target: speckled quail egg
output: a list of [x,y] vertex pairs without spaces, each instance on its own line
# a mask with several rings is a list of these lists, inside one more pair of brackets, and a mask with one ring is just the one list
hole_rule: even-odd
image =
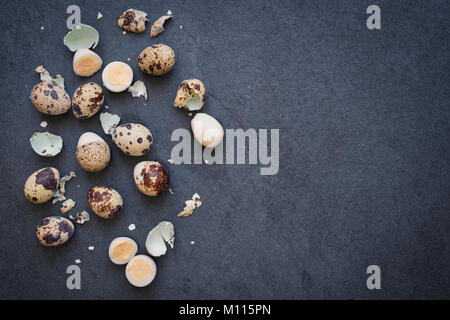
[[102,64],[102,60],[99,55],[92,51],[88,49],[84,48],[80,48],[75,52],[73,60],[73,69],[76,75],[84,77],[88,77],[92,75],[97,72],[101,68]]
[[72,101],[72,110],[74,115],[79,119],[84,119],[89,118],[96,114],[100,109],[104,102],[104,94],[101,86],[93,82],[89,82],[83,84],[78,87],[74,93]]
[[189,79],[183,81],[178,89],[176,97],[174,102],[174,106],[182,107],[190,111],[197,111],[201,109],[204,104],[205,100],[206,90],[201,80],[195,79]]
[[66,113],[70,108],[71,104],[70,97],[63,88],[57,85],[52,81],[42,81],[42,82],[34,86],[31,92],[30,98],[32,102],[36,109],[42,113],[50,115],[60,115]]
[[110,159],[110,149],[108,145],[101,137],[96,134],[92,132],[86,132],[80,136],[77,147],[76,156],[77,160],[81,167],[87,171],[92,172],[97,172],[102,170],[108,166]]
[[49,201],[57,190],[59,185],[60,177],[59,171],[56,168],[48,167],[36,171],[26,180],[24,188],[24,193],[27,200],[33,203],[40,204]]
[[168,188],[169,184],[169,176],[168,172],[159,162],[151,161],[142,161],[135,166],[134,171],[134,177],[135,183],[140,192],[146,195],[151,196],[156,196],[164,191]]
[[116,264],[121,265],[128,263],[136,254],[138,249],[136,242],[132,239],[128,237],[118,237],[113,240],[110,244],[109,249],[109,256],[111,261]]
[[128,89],[132,82],[133,78],[133,72],[130,66],[123,62],[115,61],[110,63],[103,69],[102,76],[103,85],[111,92],[122,92]]
[[153,142],[153,138],[150,130],[146,127],[140,124],[133,123],[129,123],[118,126],[112,130],[112,138],[115,144],[125,153],[132,156],[140,156],[144,155],[149,152]]
[[93,186],[88,193],[88,202],[93,212],[102,218],[108,219],[116,216],[123,206],[123,200],[120,194],[115,190],[111,188],[104,186]]
[[145,32],[146,26],[145,24],[148,19],[146,17],[147,13],[132,8],[125,11],[118,19],[118,24],[121,29],[132,32],[137,33]]
[[70,239],[74,232],[74,227],[73,223],[69,220],[63,217],[57,216],[51,216],[45,218],[38,224],[36,232],[37,237],[41,244],[45,246],[57,246],[65,243]]
[[151,75],[163,75],[167,73],[174,67],[175,63],[175,54],[173,50],[169,46],[162,44],[155,44],[144,49],[139,55],[137,60],[139,69],[144,72]]
[[126,271],[125,272],[127,280],[133,285],[137,287],[142,287],[146,286],[152,282],[156,275],[157,269],[155,262],[149,256],[143,255],[137,255],[131,259],[128,263],[126,267]]

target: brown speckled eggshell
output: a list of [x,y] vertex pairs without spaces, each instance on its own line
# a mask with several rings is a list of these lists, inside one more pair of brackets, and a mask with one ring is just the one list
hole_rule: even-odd
[[174,106],[183,107],[185,107],[185,103],[187,99],[191,97],[187,86],[185,83],[185,81],[188,82],[189,87],[193,89],[200,97],[203,105],[205,101],[206,95],[206,90],[201,80],[197,79],[189,79],[187,80],[183,81],[179,88],[174,102]]
[[96,141],[81,146],[77,148],[76,156],[77,160],[81,167],[87,171],[92,172],[97,172],[102,170],[108,166],[110,159],[110,149],[107,143],[102,141]]
[[48,168],[43,168],[35,172],[26,180],[24,188],[24,193],[27,200],[33,203],[40,204],[49,201],[57,190],[59,185],[60,177],[59,171],[57,169],[50,167],[46,167]]
[[[136,165],[134,172],[136,186],[138,187],[139,191],[146,195],[151,196],[156,196],[162,193],[168,188],[169,184],[169,174],[167,170],[158,162],[152,161],[145,161]],[[138,167],[142,165],[142,168]]]
[[31,92],[30,98],[32,102],[36,109],[42,113],[50,115],[60,115],[66,113],[70,108],[71,104],[70,97],[63,88],[60,87],[51,81],[42,81],[42,82],[34,86]]
[[123,200],[120,194],[115,190],[111,188],[104,186],[94,186],[88,193],[88,202],[93,212],[102,218],[108,219],[112,218],[116,216],[123,206]]
[[144,49],[139,55],[137,60],[139,69],[144,72],[151,75],[163,75],[167,73],[174,67],[175,63],[175,54],[173,50],[168,46],[163,44],[155,44]]
[[146,18],[141,16],[139,18],[139,14],[138,10],[134,9],[129,9],[125,11],[124,11],[122,15],[118,18],[118,25],[121,29],[132,32],[136,33],[140,33],[145,31],[146,30],[146,26],[145,24],[147,20]]
[[74,232],[74,226],[72,222],[67,219],[63,217],[55,216],[51,216],[45,218],[38,224],[36,232],[37,237],[41,244],[45,246],[51,246],[51,247],[60,245],[66,242],[70,239]]
[[93,82],[89,82],[81,85],[75,90],[72,101],[72,110],[75,117],[79,119],[86,119],[91,117],[99,111],[102,106],[104,102],[104,94],[101,86]]
[[129,123],[118,126],[114,129],[112,133],[112,138],[114,142],[119,148],[120,150],[129,155],[134,156],[140,156],[144,155],[149,152],[153,142],[153,136],[148,128],[140,124],[133,123]]

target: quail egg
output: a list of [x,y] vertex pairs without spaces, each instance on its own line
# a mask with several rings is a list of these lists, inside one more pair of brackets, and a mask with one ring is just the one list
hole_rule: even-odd
[[126,90],[131,84],[133,80],[133,72],[131,68],[128,64],[119,61],[115,61],[110,63],[103,69],[102,76],[103,85],[111,92],[122,92]]
[[111,188],[104,186],[94,186],[88,193],[88,201],[89,205],[93,212],[97,214],[99,217],[107,219],[112,218],[116,216],[123,206],[123,200],[120,194],[115,190]]
[[42,113],[50,115],[60,115],[66,113],[70,109],[71,103],[69,95],[67,94],[65,90],[52,81],[42,81],[42,82],[34,86],[31,92],[30,98],[32,102],[36,109]]
[[77,147],[76,156],[77,160],[81,167],[87,171],[92,172],[97,172],[102,170],[108,166],[110,159],[110,149],[108,145],[101,137],[96,134],[92,132],[86,132],[80,136]]
[[83,84],[78,87],[74,93],[72,101],[72,110],[74,115],[79,119],[84,119],[89,118],[96,114],[100,109],[104,102],[104,94],[101,86],[93,82],[89,82]]
[[144,49],[139,55],[137,60],[139,69],[144,72],[151,75],[163,75],[167,73],[174,67],[175,63],[175,54],[173,50],[169,46],[162,44],[155,44]]
[[132,156],[140,156],[144,155],[149,152],[153,142],[153,138],[150,130],[146,127],[140,124],[133,123],[129,123],[118,126],[112,130],[112,138],[115,144],[125,153]]
[[155,262],[149,256],[143,255],[137,255],[131,259],[128,263],[126,267],[126,272],[125,270],[127,280],[133,285],[137,287],[144,287],[151,283],[155,277],[157,270]]
[[209,115],[205,113],[197,113],[191,121],[191,125],[194,137],[201,144],[206,147],[213,148],[220,144],[222,140],[224,135],[224,131],[222,126],[216,119]]
[[159,162],[151,161],[142,161],[135,166],[134,171],[134,177],[135,183],[140,192],[146,195],[151,196],[156,196],[163,192],[168,188],[169,184],[169,176],[168,172]]
[[47,246],[58,246],[65,243],[70,239],[74,232],[74,227],[73,223],[69,220],[63,217],[57,216],[51,216],[43,219],[37,226],[36,234],[38,239],[42,245]]
[[60,176],[59,172],[56,168],[48,167],[47,168],[43,168],[35,172],[26,180],[24,188],[24,193],[27,200],[33,203],[39,204],[44,203],[50,200],[53,196],[57,190],[59,186]]
[[110,244],[109,249],[109,256],[111,261],[116,264],[121,265],[128,263],[136,254],[138,249],[136,242],[132,239],[128,237],[118,237],[113,240]]
[[73,69],[76,75],[84,77],[88,77],[92,75],[97,72],[101,68],[102,64],[102,60],[99,55],[94,52],[90,50],[85,48],[80,48],[82,49],[78,49],[74,55],[73,62]]

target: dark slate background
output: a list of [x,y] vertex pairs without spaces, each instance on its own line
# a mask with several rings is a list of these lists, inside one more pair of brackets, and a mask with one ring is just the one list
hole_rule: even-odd
[[[3,1],[1,12],[1,75],[0,81],[2,165],[1,184],[0,298],[61,299],[287,299],[332,298],[346,299],[449,298],[450,163],[449,124],[450,78],[449,1],[151,1]],[[62,73],[69,94],[88,79],[76,77],[72,70],[72,54],[63,44],[68,4],[78,4],[82,11],[82,22],[93,26],[100,32],[100,42],[96,50],[105,63],[130,57],[136,80],[143,80],[149,89],[149,100],[133,99],[129,93],[117,94],[106,92],[106,104],[125,121],[147,124],[156,139],[149,155],[138,159],[122,154],[102,132],[98,115],[88,120],[78,121],[71,113],[53,118],[36,112],[29,99],[30,90],[39,80],[33,69],[42,63],[52,74]],[[258,165],[171,165],[166,162],[175,143],[169,140],[175,128],[190,128],[190,117],[171,106],[179,83],[190,76],[204,80],[208,98],[203,110],[217,118],[225,128],[280,128],[280,170],[276,176],[260,176]],[[79,176],[67,184],[68,196],[78,202],[75,210],[88,209],[86,193],[95,184],[104,184],[119,190],[127,206],[116,219],[107,222],[94,215],[89,223],[78,227],[72,240],[60,248],[41,247],[35,236],[35,225],[44,217],[58,214],[60,205],[27,203],[23,195],[23,183],[32,172],[46,166],[56,166],[63,175],[73,169]],[[158,273],[154,282],[146,288],[131,287],[124,276],[124,267],[111,264],[106,253],[110,241],[117,236],[130,236],[137,241],[143,254],[146,233],[162,219],[174,222],[176,233],[176,248],[157,260]],[[133,165],[144,159],[161,161],[169,168],[174,195],[166,193],[157,198],[148,198],[138,192],[132,178]],[[83,171],[74,158],[77,139],[85,131],[95,131],[108,141],[113,155],[107,170],[94,174]],[[146,34],[123,34],[116,24],[117,17],[130,6],[148,12],[151,22],[170,9],[176,15],[159,37],[151,40],[148,28]],[[170,45],[177,54],[176,66],[168,75],[158,78],[142,74],[135,63],[138,53],[147,46],[159,42]],[[28,139],[36,131],[49,131],[64,137],[64,150],[54,158],[41,158],[31,150]],[[66,289],[66,267],[81,259],[82,290]],[[382,290],[370,291],[366,288],[366,267],[374,263],[382,268]],[[377,3],[382,9],[382,30],[370,31],[366,28],[366,7]],[[196,191],[205,204],[186,220],[175,216]],[[89,79],[101,83],[101,71]],[[133,233],[126,228],[131,222],[138,226]],[[38,125],[43,119],[50,124],[45,130]],[[95,252],[88,251],[88,245],[95,245]],[[98,10],[104,18],[96,20]]]

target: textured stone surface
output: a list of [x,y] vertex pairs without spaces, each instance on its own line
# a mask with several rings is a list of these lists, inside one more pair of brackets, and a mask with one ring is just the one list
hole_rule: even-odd
[[[29,93],[39,79],[33,68],[42,64],[53,74],[63,74],[69,95],[81,84],[90,80],[101,84],[101,71],[87,79],[76,77],[72,70],[72,53],[61,43],[66,31],[66,8],[72,1],[25,1],[4,3],[0,13],[3,23],[0,84],[2,153],[0,271],[2,275],[0,298],[94,299],[101,298],[148,299],[217,298],[448,298],[449,278],[450,146],[449,131],[450,71],[450,28],[448,23],[449,1],[375,1],[382,7],[382,31],[367,31],[365,10],[370,3],[358,1],[309,1],[174,1],[132,1],[78,1],[82,12],[82,22],[96,27],[101,39],[96,51],[105,63],[129,58],[136,80],[143,80],[148,87],[149,99],[133,99],[129,93],[115,94],[105,91],[105,104],[122,117],[122,123],[135,122],[148,126],[154,136],[153,148],[147,156],[136,158],[123,154],[102,131],[98,115],[80,122],[70,113],[56,117],[42,115],[30,104]],[[225,128],[280,128],[280,172],[274,176],[260,176],[257,165],[170,165],[171,133],[175,128],[190,128],[190,117],[172,107],[180,81],[193,77],[203,80],[208,92],[203,111],[215,116]],[[35,226],[45,216],[58,215],[60,205],[34,205],[25,200],[22,187],[29,174],[45,166],[57,167],[63,175],[74,169],[78,176],[66,184],[68,196],[78,203],[70,213],[88,209],[87,192],[93,185],[106,185],[117,190],[124,199],[124,210],[113,220],[103,220],[91,214],[91,221],[77,228],[71,240],[60,248],[44,248],[35,237]],[[127,284],[124,267],[112,264],[108,258],[108,243],[117,236],[131,236],[144,254],[146,233],[162,220],[173,221],[176,234],[175,249],[157,260],[158,273],[153,283],[142,290]],[[108,141],[113,155],[106,171],[88,174],[75,162],[76,141],[84,131],[94,131]],[[135,164],[143,160],[161,161],[170,171],[173,195],[167,192],[156,198],[147,198],[135,188],[132,173]],[[162,42],[172,47],[178,57],[174,69],[162,78],[145,75],[137,68],[136,57],[146,46]],[[165,24],[165,33],[151,40],[149,26],[144,34],[122,34],[116,18],[130,6],[148,12],[151,23],[170,9],[176,16]],[[35,131],[47,131],[63,136],[64,150],[55,158],[39,158],[27,141]],[[80,258],[82,290],[66,290],[66,268]],[[372,263],[382,268],[382,291],[367,291],[365,269]],[[196,191],[205,203],[190,218],[176,216]],[[127,230],[130,223],[137,224],[134,231]],[[47,129],[38,125],[47,120]],[[104,18],[96,20],[99,10]]]

